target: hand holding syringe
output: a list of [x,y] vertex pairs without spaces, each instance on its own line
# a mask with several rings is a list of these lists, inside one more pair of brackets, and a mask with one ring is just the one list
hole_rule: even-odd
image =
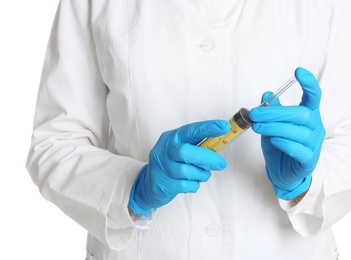
[[[205,139],[197,145],[211,150],[217,152],[223,149],[227,145],[233,141],[249,128],[252,126],[252,122],[249,116],[249,110],[245,108],[241,108],[229,121],[231,127],[230,131],[226,134],[221,136],[210,138]],[[259,106],[267,106],[270,104],[281,95],[297,81],[294,76],[290,79],[283,85],[262,102]]]

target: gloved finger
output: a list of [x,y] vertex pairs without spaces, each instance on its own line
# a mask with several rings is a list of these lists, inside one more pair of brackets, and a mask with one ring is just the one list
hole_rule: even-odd
[[300,105],[305,106],[312,110],[318,108],[320,103],[321,97],[321,90],[319,84],[317,80],[312,73],[305,69],[301,68],[297,68],[295,71],[295,76],[302,88],[303,92],[302,100],[300,104]]
[[276,137],[272,137],[270,140],[272,145],[283,152],[289,156],[290,156],[296,160],[302,165],[304,165],[304,168],[308,169],[312,168],[312,167],[311,163],[315,161],[313,160],[314,156],[314,151],[310,148],[300,143],[290,140],[282,138]]
[[227,133],[230,129],[230,125],[228,121],[224,120],[209,120],[207,121],[197,122],[182,126],[176,130],[176,139],[178,139],[178,143],[185,143],[196,144],[205,138],[219,136]]
[[314,135],[314,131],[304,126],[291,124],[289,123],[274,122],[272,123],[257,123],[253,124],[252,128],[254,132],[267,136],[278,137],[286,139],[303,144],[303,145],[311,148],[315,147],[316,144],[319,139],[319,136]]
[[182,163],[178,163],[174,162],[165,167],[166,172],[169,177],[176,180],[191,180],[199,182],[206,182],[211,177],[211,173],[209,170],[205,170],[195,166]]
[[274,107],[261,107],[255,108],[250,111],[250,115],[251,119],[255,122],[263,123],[272,122],[282,122],[289,123],[297,125],[301,125],[309,128],[310,129],[315,129],[317,126],[322,124],[320,115],[319,110],[312,110],[306,107],[302,106],[282,106],[278,107],[276,106]]
[[308,117],[309,111],[306,107],[290,106],[269,106],[265,107],[256,107],[250,110],[250,118],[255,122],[282,122],[301,123],[307,121]]
[[172,180],[172,181],[171,185],[168,185],[164,186],[163,191],[164,192],[169,195],[172,196],[174,196],[180,193],[196,193],[200,187],[200,183],[196,181],[190,180]]
[[178,144],[168,149],[167,154],[168,158],[173,161],[176,162],[194,165],[203,169],[208,170],[221,170],[225,168],[227,164],[225,159],[219,154],[208,149],[206,149],[189,144],[185,143],[186,144]]
[[[263,108],[263,112],[266,107],[267,106],[259,106],[252,108],[249,112],[249,116],[252,121],[255,122],[259,119],[259,116]],[[274,93],[270,91],[267,91],[262,95],[261,99],[261,103],[268,98],[270,98],[268,97]],[[274,107],[278,106],[280,107],[281,105],[279,100],[278,98],[274,100],[273,101],[273,102],[269,105]]]
[[[266,91],[265,94],[264,92],[261,98],[261,102],[262,102],[268,98],[274,93],[270,91]],[[274,106],[281,105],[279,99],[277,98],[271,102],[270,105],[270,106]]]

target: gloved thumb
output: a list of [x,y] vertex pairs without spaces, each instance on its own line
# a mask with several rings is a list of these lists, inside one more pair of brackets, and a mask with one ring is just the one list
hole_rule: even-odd
[[209,120],[207,121],[197,122],[182,126],[177,129],[177,133],[180,143],[185,143],[196,144],[205,138],[214,137],[222,135],[227,133],[230,129],[230,125],[228,121],[224,120]]
[[302,68],[297,68],[295,71],[295,76],[302,88],[303,92],[302,100],[300,104],[301,105],[313,110],[319,107],[320,102],[321,98],[321,90],[319,86],[319,84],[317,80],[313,74],[307,70]]

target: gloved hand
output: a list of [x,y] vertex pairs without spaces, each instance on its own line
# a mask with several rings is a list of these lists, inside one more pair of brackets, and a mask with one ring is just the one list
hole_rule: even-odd
[[[325,132],[320,115],[319,107],[321,96],[321,90],[315,77],[308,71],[302,68],[297,68],[294,75],[302,87],[303,91],[302,100],[298,106],[282,106],[278,100],[266,107],[257,107],[251,110],[249,115],[253,122],[252,128],[255,132],[261,134],[261,145],[266,165],[266,172],[273,186],[277,197],[287,200],[291,200],[308,190],[310,185],[312,172],[316,166],[320,153],[323,140],[325,136]],[[263,96],[262,101],[271,94],[267,91]]]
[[186,125],[174,130],[163,133],[149,155],[149,162],[140,172],[134,184],[130,195],[129,206],[134,214],[147,216],[151,209],[158,208],[170,202],[177,194],[182,193],[196,192],[199,188],[201,182],[207,181],[211,175],[210,170],[223,170],[226,166],[226,161],[217,153],[205,148],[198,147],[195,145],[206,137],[213,137],[225,134],[230,130],[230,125],[227,121],[221,120],[211,120],[209,121],[199,122]]

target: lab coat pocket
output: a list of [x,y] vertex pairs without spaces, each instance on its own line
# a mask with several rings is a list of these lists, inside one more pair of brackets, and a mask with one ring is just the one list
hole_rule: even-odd
[[100,260],[96,258],[87,251],[86,253],[86,257],[85,260]]

